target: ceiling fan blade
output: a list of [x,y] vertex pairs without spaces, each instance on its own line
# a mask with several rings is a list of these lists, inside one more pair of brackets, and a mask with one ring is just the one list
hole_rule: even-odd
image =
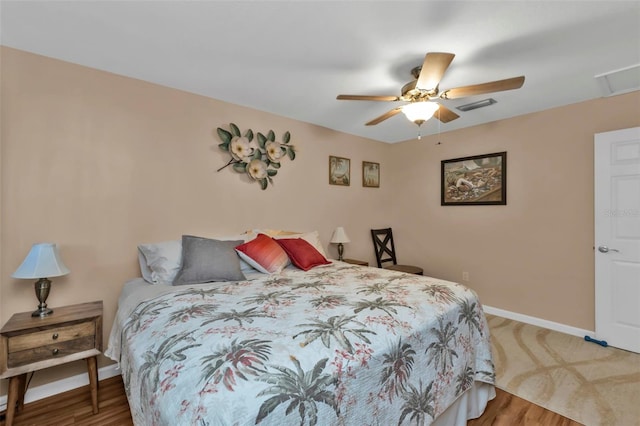
[[338,95],[337,98],[339,100],[354,100],[377,101],[396,101],[400,100],[398,96],[387,96],[365,95]]
[[435,112],[434,117],[439,120],[443,123],[447,123],[460,117],[459,116],[459,115],[447,108],[443,105],[439,103],[439,107],[437,111]]
[[517,77],[501,80],[480,84],[472,85],[450,89],[443,92],[440,97],[444,99],[454,99],[488,93],[517,89],[523,86],[525,78],[524,76]]
[[367,126],[375,125],[401,112],[402,111],[402,107],[398,107],[394,109],[393,109],[378,117],[366,123]]
[[456,55],[449,53],[431,52],[426,54],[415,88],[428,91],[435,91],[443,76],[455,56]]

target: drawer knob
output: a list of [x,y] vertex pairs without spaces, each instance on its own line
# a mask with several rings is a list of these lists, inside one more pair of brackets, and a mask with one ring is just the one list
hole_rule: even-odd
[[52,337],[53,341],[54,340],[58,339],[59,335],[58,333],[54,333]]
[[59,353],[59,349],[56,348],[52,350],[52,354],[54,355],[57,355]]

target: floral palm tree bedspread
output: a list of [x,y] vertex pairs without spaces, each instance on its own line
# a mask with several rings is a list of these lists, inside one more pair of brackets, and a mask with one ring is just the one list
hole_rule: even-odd
[[356,425],[429,424],[476,381],[494,384],[494,372],[487,324],[476,294],[462,285],[432,278],[336,262],[307,272],[290,268],[277,275],[267,275],[255,280],[230,283],[214,283],[163,289],[164,293],[138,304],[125,321],[115,323],[107,354],[119,362],[135,425]]

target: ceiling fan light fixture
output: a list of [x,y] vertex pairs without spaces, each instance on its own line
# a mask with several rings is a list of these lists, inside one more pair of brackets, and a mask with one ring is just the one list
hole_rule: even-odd
[[415,123],[419,126],[426,121],[433,117],[433,116],[440,106],[437,103],[428,101],[423,101],[419,102],[416,102],[405,105],[402,107],[402,111],[409,120]]

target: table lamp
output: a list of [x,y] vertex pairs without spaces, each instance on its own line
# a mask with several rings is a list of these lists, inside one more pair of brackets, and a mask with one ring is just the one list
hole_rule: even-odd
[[350,241],[343,227],[338,227],[334,230],[330,243],[337,244],[338,252],[338,260],[341,261],[343,260],[343,252],[344,248],[343,243],[349,243]]
[[21,279],[38,279],[35,283],[35,292],[39,302],[38,309],[31,314],[35,317],[44,317],[54,313],[52,309],[47,308],[46,300],[49,294],[51,286],[51,282],[47,277],[54,277],[66,275],[70,272],[61,260],[56,245],[52,243],[41,243],[33,245],[30,251],[22,263],[11,277]]

